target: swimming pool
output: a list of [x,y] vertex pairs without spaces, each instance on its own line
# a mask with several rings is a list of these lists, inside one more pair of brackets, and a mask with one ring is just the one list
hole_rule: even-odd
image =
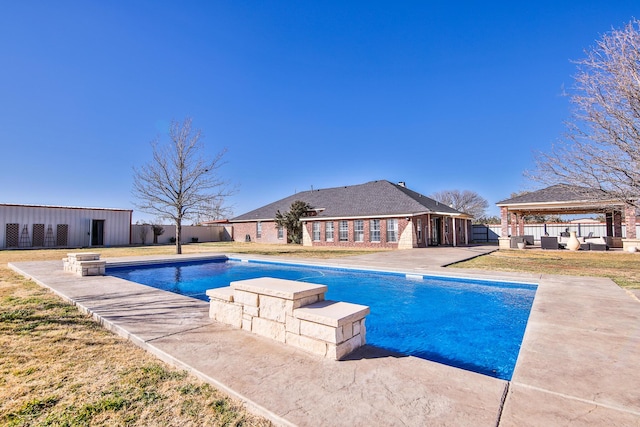
[[465,369],[498,378],[509,380],[513,373],[536,288],[534,284],[459,279],[356,270],[255,261],[247,262],[235,259],[122,267],[108,267],[107,274],[154,287],[207,301],[206,290],[226,286],[233,281],[266,276],[328,285],[327,299],[363,304],[371,307],[371,313],[367,318],[367,343],[403,355],[410,355]]

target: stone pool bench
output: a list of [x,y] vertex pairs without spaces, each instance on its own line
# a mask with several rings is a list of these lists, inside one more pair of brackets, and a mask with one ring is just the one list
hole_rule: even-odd
[[100,261],[100,254],[87,252],[85,253],[68,253],[66,258],[63,258],[63,267],[64,271],[71,272],[79,276],[90,276],[105,275],[106,261]]
[[211,289],[206,292],[210,299],[210,317],[218,321],[332,359],[338,360],[366,343],[365,316],[370,313],[369,306],[324,300],[327,286],[288,280],[266,277],[232,282],[229,287]]

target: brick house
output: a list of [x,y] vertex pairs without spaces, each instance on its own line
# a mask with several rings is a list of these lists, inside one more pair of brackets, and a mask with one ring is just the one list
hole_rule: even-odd
[[407,188],[403,182],[395,184],[385,180],[356,185],[307,191],[295,194],[231,219],[234,229],[234,240],[268,243],[287,243],[286,231],[276,226],[274,219],[277,211],[287,212],[294,201],[300,200],[309,204],[311,209],[303,219],[303,246],[369,247],[402,249],[443,245],[455,246],[469,244],[471,234],[471,217],[437,201]]

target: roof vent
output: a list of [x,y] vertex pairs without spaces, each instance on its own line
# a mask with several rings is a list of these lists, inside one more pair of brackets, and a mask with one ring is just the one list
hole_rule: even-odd
[[406,188],[406,183],[404,181],[400,181],[399,183],[398,181],[398,185],[401,187]]

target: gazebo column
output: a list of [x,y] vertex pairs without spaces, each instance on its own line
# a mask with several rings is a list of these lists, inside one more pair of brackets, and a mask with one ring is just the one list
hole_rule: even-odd
[[501,235],[499,238],[499,249],[510,249],[509,224],[508,226],[509,213],[507,207],[500,207],[501,223]]
[[524,229],[525,225],[524,218],[524,214],[520,213],[519,215],[518,213],[518,235],[520,236],[524,236],[525,233]]
[[501,218],[501,236],[499,237],[505,237],[503,238],[509,237],[508,220],[508,208],[506,207],[502,207],[500,208]]
[[[614,211],[613,214],[613,232],[612,236],[615,237],[621,238],[622,236],[622,212],[620,211]],[[635,231],[635,226],[634,229]]]
[[622,239],[623,245],[624,250],[632,251],[636,251],[640,249],[640,241],[637,237],[636,232],[636,211],[635,207],[630,205],[626,205],[624,213],[625,218],[626,230],[626,238]]
[[455,217],[451,217],[452,225],[452,246],[456,247],[457,245],[457,237],[458,239],[457,232],[457,222]]
[[464,220],[465,232],[465,245],[469,245],[470,241],[469,237],[471,226],[471,220],[467,219]]

